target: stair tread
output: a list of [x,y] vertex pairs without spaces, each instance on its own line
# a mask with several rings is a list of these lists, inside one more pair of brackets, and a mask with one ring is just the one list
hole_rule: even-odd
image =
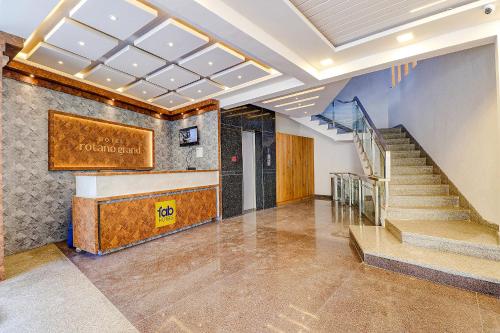
[[461,211],[469,211],[468,209],[460,207],[450,206],[442,206],[438,207],[426,206],[391,206],[387,208],[390,209],[403,209],[407,210],[416,209],[424,210],[424,209],[433,210],[448,211],[446,210]]
[[447,239],[452,241],[473,244],[480,246],[486,246],[492,248],[496,248],[500,251],[500,244],[498,234],[492,229],[484,225],[468,221],[452,220],[444,221],[422,220],[417,221],[405,220],[389,220],[390,223],[404,233],[409,233],[438,238]]
[[350,232],[365,255],[369,255],[384,258],[452,274],[490,282],[500,284],[500,262],[493,260],[481,258],[450,252],[446,252],[402,243],[384,227],[374,226],[350,225]]

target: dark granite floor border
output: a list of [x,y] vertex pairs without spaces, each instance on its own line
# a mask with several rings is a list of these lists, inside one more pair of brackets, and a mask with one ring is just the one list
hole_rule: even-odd
[[500,298],[500,284],[468,277],[461,276],[437,270],[382,257],[364,253],[351,232],[350,235],[350,242],[356,250],[364,262],[368,265],[411,276],[422,279],[463,289],[490,295]]

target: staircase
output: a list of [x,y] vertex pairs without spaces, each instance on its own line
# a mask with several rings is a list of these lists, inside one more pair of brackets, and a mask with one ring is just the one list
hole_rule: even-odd
[[497,227],[471,221],[471,211],[459,206],[460,198],[450,194],[449,185],[442,183],[442,178],[428,161],[422,152],[418,150],[405,131],[400,128],[379,129],[391,157],[391,173],[388,200],[382,214],[386,226],[350,226],[351,240],[366,263],[372,265],[464,288],[500,296],[500,241]]

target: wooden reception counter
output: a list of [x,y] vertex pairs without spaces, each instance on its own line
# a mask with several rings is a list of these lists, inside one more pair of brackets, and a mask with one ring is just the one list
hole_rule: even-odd
[[76,194],[73,198],[73,235],[75,248],[95,254],[103,254],[214,220],[218,217],[218,199],[219,175],[218,170],[199,170],[195,171],[122,172],[76,173]]

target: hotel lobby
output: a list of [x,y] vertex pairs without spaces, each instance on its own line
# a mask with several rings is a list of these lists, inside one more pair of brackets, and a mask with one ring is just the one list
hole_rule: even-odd
[[0,0],[0,189],[0,332],[500,332],[500,45],[500,18],[495,0],[332,1],[314,0]]

